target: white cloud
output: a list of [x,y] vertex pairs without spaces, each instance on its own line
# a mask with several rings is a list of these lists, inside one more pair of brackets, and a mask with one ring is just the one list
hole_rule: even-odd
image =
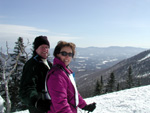
[[27,26],[15,25],[4,24],[0,24],[0,47],[1,47],[5,48],[6,46],[6,41],[8,42],[8,46],[11,48],[14,48],[14,45],[18,38],[19,37],[23,37],[25,45],[27,42],[29,38],[29,41],[32,45],[32,41],[33,42],[35,37],[40,35],[44,35],[47,36],[50,42],[52,48],[54,48],[56,46],[57,42],[61,40],[73,42],[73,40],[79,39],[79,37],[72,37],[68,35],[70,34],[64,33],[58,33],[52,32],[46,29],[41,29],[34,27]]
[[48,32],[48,30],[35,28],[35,27],[22,26],[16,25],[1,24],[0,25],[0,35],[1,33],[0,38],[3,37],[13,37],[17,36],[18,38],[18,36],[27,37],[32,37],[34,33],[35,34],[39,32],[45,32],[43,33]]
[[27,40],[28,38],[30,42],[30,39],[32,42],[35,36],[36,38],[37,34],[41,33],[40,34],[46,33],[49,31],[44,29],[40,29],[33,27],[23,26],[17,25],[1,24],[0,25],[0,46],[4,48],[5,50],[6,46],[6,40],[8,43],[9,48],[12,48],[10,49],[14,48],[14,45],[18,38],[19,37],[23,37],[26,44]]

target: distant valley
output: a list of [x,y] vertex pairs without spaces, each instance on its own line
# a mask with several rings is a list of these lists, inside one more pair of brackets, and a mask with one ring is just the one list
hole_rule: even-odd
[[[102,70],[112,66],[117,63],[124,59],[130,58],[131,57],[147,49],[142,48],[128,47],[111,46],[113,47],[100,48],[102,47],[94,47],[80,48],[76,48],[76,53],[75,57],[72,61],[70,65],[71,69],[76,73],[85,72],[90,71],[90,72],[98,70]],[[53,54],[53,49],[50,50],[51,54],[51,57],[52,57]],[[53,57],[51,60],[52,61]]]
[[103,76],[104,82],[106,85],[107,80],[110,75],[111,72],[114,72],[116,81],[117,83],[125,81],[126,77],[127,77],[128,71],[129,66],[132,66],[133,74],[135,78],[140,80],[141,84],[141,85],[145,85],[150,84],[150,50],[143,49],[139,48],[125,47],[124,48],[120,47],[109,47],[111,48],[106,48],[102,50],[97,48],[95,55],[94,52],[94,48],[87,48],[90,49],[82,52],[81,49],[79,52],[81,52],[79,55],[82,53],[82,56],[78,57],[77,58],[73,63],[72,61],[71,69],[72,67],[75,71],[76,75],[76,80],[79,91],[84,97],[88,97],[93,95],[92,94],[94,91],[96,80],[100,79],[101,76]]

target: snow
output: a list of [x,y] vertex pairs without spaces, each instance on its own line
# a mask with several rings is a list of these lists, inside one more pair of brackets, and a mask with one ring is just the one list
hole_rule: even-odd
[[29,111],[27,110],[23,110],[25,111],[13,112],[16,113],[29,113]]
[[149,54],[140,60],[137,61],[140,62],[150,57],[150,54]]
[[2,97],[0,95],[0,113],[3,113],[5,108],[4,107],[3,105],[4,101]]
[[[150,113],[150,106],[149,108],[150,102],[150,85],[146,86],[144,86],[136,88],[129,89],[116,92],[102,95],[89,98],[87,98],[84,100],[88,103],[96,102],[97,103],[96,106],[97,106],[93,113]],[[14,112],[17,113],[30,113],[27,110],[26,111]],[[83,110],[79,109],[78,112],[79,113],[86,113]],[[2,103],[2,100],[0,100],[0,103]]]
[[116,59],[106,60],[101,63],[104,64],[112,62],[119,60],[115,58]]
[[127,89],[129,90],[124,90],[117,92],[112,93],[99,96],[96,96],[91,98],[85,99],[87,103],[95,102],[97,103],[97,107],[95,111],[92,113],[150,113],[150,106],[149,108],[150,102],[150,84],[149,86],[145,86],[137,88]]

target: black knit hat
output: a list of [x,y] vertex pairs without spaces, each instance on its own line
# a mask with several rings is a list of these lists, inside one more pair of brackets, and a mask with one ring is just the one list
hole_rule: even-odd
[[45,44],[49,46],[50,47],[49,41],[48,40],[46,36],[40,36],[36,37],[33,43],[33,47],[35,51],[40,45]]

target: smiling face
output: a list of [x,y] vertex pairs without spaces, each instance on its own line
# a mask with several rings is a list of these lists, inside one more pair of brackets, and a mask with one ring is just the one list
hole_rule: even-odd
[[[59,54],[57,54],[57,57],[59,57],[61,61],[65,63],[65,64],[67,67],[70,63],[72,59],[72,56],[68,54],[72,54],[72,49],[70,47],[66,46],[61,49]],[[66,55],[62,54],[62,52],[68,53]]]
[[49,52],[49,46],[45,44],[40,45],[36,50],[36,53],[44,59],[47,59]]

